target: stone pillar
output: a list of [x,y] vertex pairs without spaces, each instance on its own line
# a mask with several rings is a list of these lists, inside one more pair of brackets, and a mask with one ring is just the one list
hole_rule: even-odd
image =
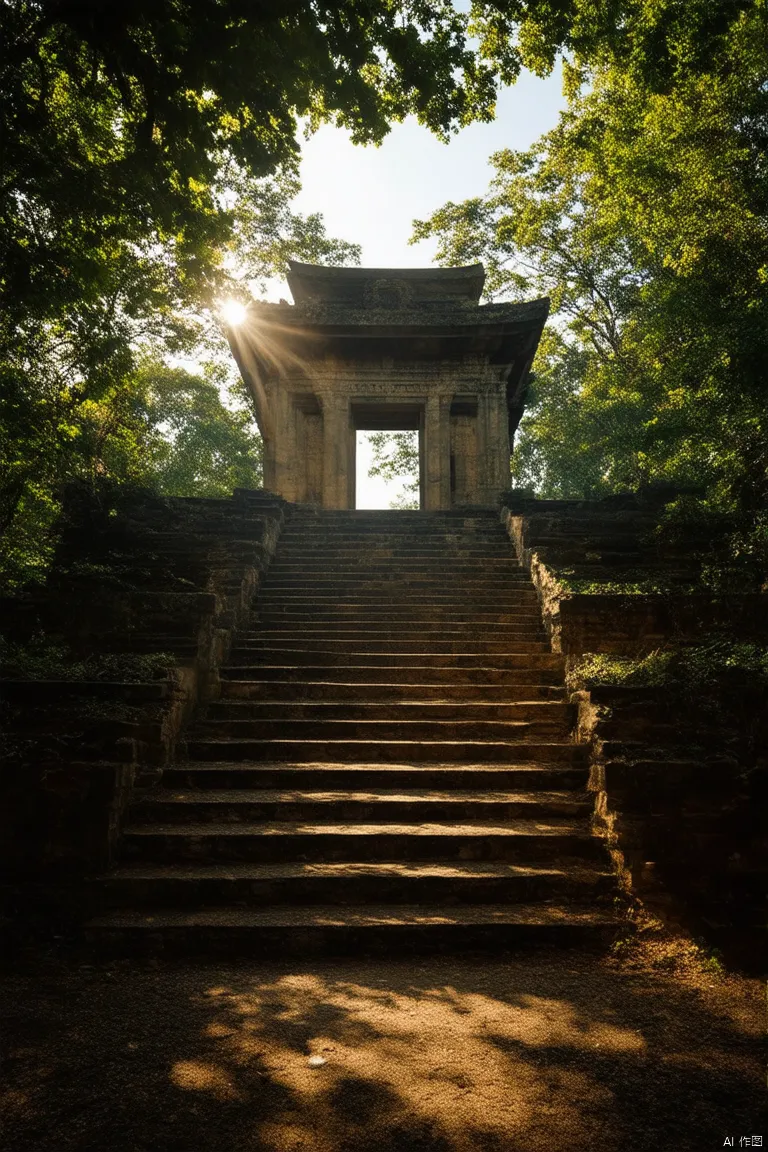
[[505,391],[488,396],[489,456],[489,503],[496,504],[501,493],[507,491],[510,485],[510,459],[509,422]]
[[274,439],[268,439],[264,436],[263,441],[263,486],[267,491],[282,495],[278,487],[278,483],[276,476],[274,445]]
[[508,423],[505,394],[483,393],[478,398],[478,496],[481,504],[493,505],[498,501],[499,495],[510,486],[510,453]]
[[289,500],[296,500],[294,467],[296,434],[289,393],[286,388],[275,389],[272,400],[273,418],[273,434],[269,454],[271,458],[269,464],[265,469],[265,488],[272,484],[271,490]]
[[425,469],[424,498],[425,510],[431,511],[451,508],[450,473],[450,396],[437,395],[428,397],[426,404],[424,427],[424,447]]
[[325,393],[323,400],[323,507],[330,509],[350,509],[350,461],[351,453],[349,439],[351,433],[349,413],[349,400],[347,396],[340,396]]

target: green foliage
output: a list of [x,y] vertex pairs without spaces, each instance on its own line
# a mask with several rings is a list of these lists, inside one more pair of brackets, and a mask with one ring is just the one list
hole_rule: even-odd
[[734,507],[723,508],[721,502],[693,495],[681,495],[669,503],[655,532],[657,546],[662,554],[667,546],[678,546],[693,534],[706,543],[699,551],[703,583],[716,594],[753,591],[765,584],[768,553],[768,510]]
[[587,653],[578,663],[570,675],[570,681],[574,684],[583,684],[588,687],[599,685],[628,686],[660,686],[668,680],[672,653],[657,650],[639,659],[600,653]]
[[[566,42],[581,59],[580,70],[566,69],[569,103],[556,128],[526,152],[501,151],[493,159],[495,175],[487,195],[440,208],[429,220],[415,222],[414,240],[437,237],[440,263],[486,262],[490,298],[550,295],[554,318],[541,346],[513,461],[513,482],[531,485],[544,497],[593,497],[658,481],[703,488],[695,515],[715,526],[730,517],[726,552],[739,554],[758,585],[768,569],[768,419],[765,401],[765,358],[768,339],[768,169],[764,162],[768,138],[768,43],[765,0],[733,4],[628,3],[601,9],[576,0],[571,4],[493,5],[521,20],[517,50],[550,63],[552,45]],[[678,515],[691,515],[691,501]]]
[[645,687],[678,686],[691,690],[700,691],[711,685],[715,685],[724,672],[732,670],[740,672],[768,685],[768,648],[724,638],[714,638],[705,643],[684,648],[664,650],[658,649],[640,658],[633,658],[608,654],[588,653],[579,662],[571,674],[570,681],[588,686],[603,685]]
[[372,462],[368,474],[372,477],[381,477],[388,481],[406,479],[401,494],[392,501],[390,508],[404,510],[418,510],[420,506],[419,491],[419,440],[418,433],[413,431],[389,432],[380,431],[370,433],[369,440],[373,450]]
[[162,364],[228,359],[212,313],[222,295],[257,290],[292,257],[343,264],[360,258],[356,246],[328,237],[319,216],[293,214],[300,123],[310,132],[325,120],[347,128],[356,142],[382,140],[391,123],[412,115],[440,135],[493,114],[496,82],[515,78],[523,65],[545,73],[564,50],[571,105],[559,128],[530,153],[499,155],[497,185],[489,197],[446,207],[421,232],[441,235],[443,256],[489,260],[491,291],[550,290],[564,325],[542,347],[531,410],[516,458],[519,477],[554,495],[608,490],[654,476],[707,478],[711,506],[746,512],[736,529],[745,550],[761,555],[751,516],[765,506],[765,415],[761,387],[765,321],[765,0],[611,0],[474,0],[467,15],[445,0],[381,0],[253,5],[244,0],[143,0],[109,5],[8,0],[0,6],[3,65],[0,79],[0,516],[7,578],[16,583],[44,571],[62,484],[74,479],[152,482],[162,490],[223,492],[257,470],[245,460],[255,435],[245,419],[216,409],[205,372],[176,377]]
[[599,579],[578,577],[578,569],[557,569],[556,575],[558,584],[568,592],[576,594],[599,595],[629,595],[633,596],[648,595],[662,596],[674,594],[701,592],[701,584],[688,581],[677,581],[661,573],[650,575],[647,570],[627,571],[622,573],[621,579]]
[[[327,236],[320,216],[293,214],[289,203],[297,191],[298,125],[311,130],[325,120],[347,127],[356,141],[380,141],[392,122],[411,114],[442,135],[475,117],[490,118],[495,95],[491,68],[478,61],[465,42],[466,19],[441,0],[434,4],[360,3],[251,5],[244,0],[159,0],[107,5],[8,0],[0,6],[3,65],[0,76],[0,526],[5,583],[17,584],[45,571],[62,484],[106,475],[131,481],[153,475],[161,492],[225,492],[234,483],[256,483],[255,433],[236,405],[228,417],[206,386],[214,377],[171,377],[160,363],[230,359],[213,314],[222,296],[261,289],[266,277],[283,272],[288,258],[347,263],[359,260],[359,248]],[[154,361],[155,384],[148,391],[146,362]],[[169,431],[167,449],[157,438]]]
[[[64,444],[55,443],[55,429],[48,428],[49,440],[40,444],[47,424],[41,420],[40,430],[19,428],[11,446],[19,455],[19,466],[28,469],[27,481],[6,528],[0,574],[9,589],[44,577],[56,541],[55,525],[60,509],[60,493],[65,483],[77,479],[95,486],[109,478],[123,483],[148,487],[164,495],[228,496],[235,487],[258,487],[261,483],[261,439],[245,400],[230,387],[229,403],[225,405],[228,366],[212,362],[193,372],[171,367],[157,356],[143,358],[100,399],[71,399],[67,417],[70,433]],[[24,449],[31,455],[23,459]]]
[[208,365],[202,374],[194,374],[179,368],[171,368],[162,362],[149,362],[142,365],[136,375],[135,414],[145,448],[142,464],[144,482],[164,495],[218,497],[229,496],[235,487],[253,488],[261,485],[262,443],[255,424],[242,396],[230,391],[230,407],[221,400],[228,382],[223,369],[214,363]]
[[[0,321],[0,529],[4,543],[0,574],[10,588],[43,576],[55,542],[51,530],[59,511],[61,486],[75,479],[95,481],[104,477],[155,485],[159,492],[177,495],[227,495],[234,486],[253,487],[261,482],[261,443],[226,343],[211,312],[194,312],[184,293],[176,291],[181,273],[169,249],[156,252],[158,290],[132,296],[121,287],[131,276],[132,255],[116,255],[108,274],[114,281],[111,299],[99,299],[86,307],[82,301],[63,302],[59,319],[27,319],[13,327]],[[279,180],[251,184],[233,215],[237,228],[223,255],[230,253],[233,275],[255,288],[293,256],[354,262],[360,256],[357,247],[328,237],[320,218],[291,214],[288,204],[297,189],[295,181]],[[198,367],[192,372],[169,366],[172,355]],[[233,251],[242,238],[242,252]]]
[[680,76],[708,71],[721,54],[729,29],[751,5],[750,0],[618,0],[597,3],[593,0],[472,0],[470,30],[479,38],[479,52],[508,83],[515,79],[523,66],[540,75],[548,74],[562,50],[566,52],[570,70],[577,81],[586,66],[611,62],[657,91],[672,87]]
[[390,508],[394,510],[413,511],[417,511],[421,508],[419,492],[419,486],[417,482],[412,482],[404,485],[400,494],[393,498],[390,503]]
[[76,658],[66,646],[54,642],[43,636],[38,636],[26,644],[11,644],[0,636],[0,678],[8,680],[44,680],[142,682],[166,677],[169,669],[176,664],[174,656],[164,653],[138,654],[123,653],[94,655],[84,660]]

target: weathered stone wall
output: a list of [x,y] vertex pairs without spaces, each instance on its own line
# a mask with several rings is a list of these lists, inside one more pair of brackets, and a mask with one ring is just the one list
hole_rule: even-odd
[[[537,501],[509,495],[503,502],[501,515],[523,566],[529,570],[541,602],[543,618],[554,650],[564,654],[569,668],[587,651],[640,656],[672,641],[693,642],[708,630],[723,629],[742,639],[768,638],[768,595],[758,593],[721,596],[688,590],[700,575],[700,564],[695,558],[695,538],[671,550],[656,544],[653,531],[659,521],[660,508],[630,496],[598,501]],[[662,583],[665,590],[653,594],[585,593],[570,591],[569,584],[574,580],[604,585],[633,583],[645,579]]]
[[[654,907],[675,916],[685,909],[723,945],[746,940],[749,949],[761,918],[768,882],[768,697],[763,683],[725,674],[698,695],[675,683],[656,688],[577,685],[571,700],[578,704],[578,739],[590,744],[596,818],[612,833],[615,859],[635,891],[653,898]],[[564,654],[571,677],[585,653],[606,653],[636,657],[664,647],[693,644],[714,633],[759,643],[768,641],[768,594],[716,596],[681,589],[697,578],[696,543],[693,539],[666,554],[653,541],[660,508],[631,496],[596,502],[528,500],[512,495],[503,502],[502,515],[521,562],[532,574],[553,649]],[[574,593],[567,586],[575,580],[620,585],[645,576],[658,579],[665,591],[656,594]]]
[[[275,410],[275,433],[266,450],[269,481],[290,500],[341,509],[354,507],[354,466],[356,429],[373,427],[391,410],[391,427],[398,427],[397,406],[410,409],[402,418],[402,427],[419,428],[424,459],[423,503],[426,510],[446,509],[458,505],[493,505],[508,468],[510,447],[504,366],[489,365],[478,356],[420,362],[383,357],[376,361],[349,362],[330,355],[308,370],[284,368],[268,382]],[[454,461],[455,486],[451,487],[451,457]]]
[[40,633],[96,668],[100,659],[166,653],[164,678],[142,683],[71,680],[5,680],[2,684],[6,754],[1,776],[0,861],[6,883],[97,870],[114,859],[123,817],[135,789],[151,784],[173,758],[179,737],[198,704],[218,694],[218,671],[273,553],[289,506],[269,493],[239,490],[231,500],[136,499],[115,510],[70,500],[58,555],[46,587],[38,593],[4,601],[5,638],[19,644]]
[[654,908],[670,918],[691,920],[719,944],[748,960],[764,929],[768,864],[768,689],[741,676],[723,676],[698,697],[674,683],[659,688],[602,686],[576,692],[572,698],[579,704],[579,736],[591,746],[591,787],[596,797],[596,816],[611,834],[616,861],[635,893],[652,900]]

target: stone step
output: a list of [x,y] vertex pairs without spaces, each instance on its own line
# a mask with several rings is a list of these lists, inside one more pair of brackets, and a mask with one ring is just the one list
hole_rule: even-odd
[[539,599],[533,585],[529,583],[501,588],[468,588],[457,582],[449,582],[438,588],[418,588],[396,582],[374,588],[355,585],[341,590],[318,586],[314,581],[307,581],[308,587],[260,587],[258,591],[259,607],[262,601],[297,608],[315,605],[317,610],[333,609],[338,605],[355,605],[361,607],[387,602],[392,609],[400,608],[409,612],[425,606],[430,613],[434,608],[444,607],[458,613],[471,615],[500,614],[529,610],[532,604],[539,605]]
[[311,576],[326,577],[339,573],[353,577],[368,576],[380,579],[415,578],[419,576],[432,577],[440,575],[442,570],[449,568],[466,579],[476,579],[482,576],[513,576],[522,581],[530,581],[529,571],[520,565],[513,551],[488,553],[484,547],[476,553],[434,550],[431,554],[413,552],[398,556],[381,555],[383,551],[362,546],[343,552],[289,554],[278,545],[269,573],[289,577],[304,572]]
[[[237,642],[244,644],[261,641],[309,639],[314,640],[326,639],[352,641],[360,643],[408,640],[417,636],[428,636],[442,642],[464,641],[469,637],[483,636],[487,629],[480,629],[474,624],[446,624],[442,622],[430,621],[420,624],[402,623],[398,625],[382,621],[374,622],[368,627],[358,621],[331,624],[310,620],[302,623],[301,627],[289,621],[265,624],[262,628],[240,631]],[[532,616],[527,622],[510,625],[496,625],[491,631],[491,636],[506,639],[535,639],[544,634],[541,621]]]
[[447,583],[451,584],[455,582],[463,588],[490,586],[517,588],[532,588],[530,577],[511,565],[488,567],[477,564],[458,567],[447,557],[428,568],[422,566],[409,568],[391,563],[379,568],[354,566],[338,561],[321,569],[305,564],[298,564],[277,568],[270,566],[262,581],[264,587],[275,588],[285,585],[291,587],[298,583],[311,583],[323,588],[343,585],[389,587],[393,585],[439,589]]
[[502,821],[522,817],[539,820],[552,818],[588,816],[594,808],[586,792],[557,792],[537,790],[531,792],[485,791],[462,789],[398,789],[358,791],[295,789],[176,790],[165,787],[156,789],[131,807],[130,818],[133,825],[179,823],[187,825],[203,823],[309,822],[402,823],[472,820]]
[[523,582],[530,582],[528,571],[520,566],[514,553],[499,553],[490,555],[483,549],[476,554],[435,551],[431,556],[419,554],[378,558],[363,548],[344,553],[329,553],[322,556],[306,554],[293,556],[284,554],[279,547],[269,572],[289,576],[302,572],[312,576],[326,577],[340,572],[354,579],[366,576],[384,579],[438,576],[447,569],[471,580],[484,576],[512,576]]
[[473,598],[452,602],[441,599],[434,601],[404,595],[399,603],[392,597],[345,597],[334,600],[318,593],[317,598],[284,596],[280,600],[260,593],[240,634],[244,636],[251,632],[295,630],[304,633],[308,624],[316,631],[329,634],[338,629],[360,632],[375,639],[371,633],[387,632],[418,635],[419,631],[454,631],[466,635],[468,630],[489,640],[499,631],[510,634],[544,628],[538,599],[519,595],[487,598],[476,607]]
[[497,703],[502,705],[527,701],[540,700],[564,701],[564,687],[539,683],[526,683],[518,685],[493,685],[466,683],[446,684],[347,683],[339,681],[269,680],[234,680],[222,679],[220,683],[221,701],[283,701],[287,703],[327,701],[331,702],[352,701],[356,703],[371,702],[384,705],[388,702],[411,703],[456,703],[468,705]]
[[[327,646],[314,647],[309,643],[302,649],[288,646],[266,645],[258,649],[236,649],[230,655],[233,665],[240,667],[249,666],[259,668],[264,665],[305,665],[315,667],[332,666],[359,667],[365,662],[367,666],[392,668],[423,667],[433,669],[478,669],[486,672],[517,669],[552,669],[562,667],[562,656],[550,651],[548,645],[542,644],[535,647],[521,643],[511,646],[523,650],[489,654],[482,651],[439,652],[417,647],[415,651],[391,651],[377,652],[359,649],[355,646],[338,651],[328,650]],[[492,666],[488,666],[492,654]]]
[[489,629],[494,633],[498,627],[509,628],[532,625],[541,628],[541,615],[538,602],[533,601],[506,612],[478,612],[450,610],[434,606],[424,607],[388,606],[377,613],[365,606],[342,603],[321,608],[271,607],[260,602],[251,614],[250,628],[293,626],[303,628],[313,626],[321,630],[337,624],[339,628],[371,630],[379,628],[422,628],[430,630],[474,628],[479,632]]
[[592,835],[586,820],[549,819],[482,820],[395,822],[298,821],[166,824],[131,824],[124,833],[125,859],[147,862],[204,861],[306,861],[487,860],[521,860],[527,863],[566,855],[606,863],[603,841]]
[[209,704],[204,714],[207,721],[238,721],[268,719],[289,724],[296,720],[390,721],[415,720],[424,722],[467,721],[539,721],[572,725],[576,708],[559,701],[536,700],[500,703],[471,700],[446,702],[412,701],[383,701],[379,699],[368,701],[309,701],[299,692],[295,700],[251,701],[214,701]]
[[422,625],[411,622],[394,622],[380,617],[371,621],[338,619],[332,622],[312,619],[298,623],[278,618],[238,632],[237,641],[243,644],[265,641],[306,639],[356,641],[361,643],[411,641],[425,636],[432,641],[451,642],[465,642],[472,638],[487,642],[498,638],[508,639],[536,639],[545,634],[541,620],[532,614],[526,621],[489,628],[467,623],[452,624],[439,620],[426,621]]
[[[235,947],[283,951],[429,948],[604,940],[614,933],[613,882],[604,841],[590,831],[594,797],[588,791],[588,749],[570,739],[575,710],[564,701],[564,658],[551,650],[542,625],[538,596],[494,509],[462,509],[446,513],[324,512],[272,502],[286,524],[248,620],[236,637],[220,679],[221,697],[199,710],[175,761],[130,810],[121,867],[97,886],[101,907],[117,908],[91,925],[91,938],[136,947],[229,952]],[[219,514],[227,502],[202,509],[215,517],[204,530],[150,543],[151,530],[132,539],[137,564],[142,544],[161,565],[208,557],[189,571],[199,579],[210,568],[228,621],[243,609],[245,571],[276,537],[243,515],[227,524]],[[161,617],[153,643],[174,631]]]
[[613,940],[620,926],[616,914],[603,909],[583,908],[569,904],[481,904],[447,907],[441,904],[412,906],[382,905],[319,906],[280,905],[256,910],[215,907],[193,912],[174,909],[145,911],[126,909],[91,921],[85,936],[100,950],[113,949],[123,954],[127,948],[150,955],[160,953],[185,957],[195,953],[230,957],[234,954],[274,956],[291,955],[304,959],[308,955],[362,954],[444,953],[470,949],[489,950],[550,946],[603,948]]
[[307,739],[218,739],[198,737],[187,741],[186,750],[189,758],[195,760],[267,761],[278,760],[313,762],[318,761],[343,761],[350,762],[373,761],[396,763],[409,760],[415,763],[468,762],[507,763],[512,759],[545,762],[559,761],[579,764],[585,760],[586,746],[553,739],[535,739],[480,741],[423,740]]
[[465,634],[467,630],[508,634],[520,629],[543,628],[538,604],[514,612],[504,613],[456,613],[452,615],[437,612],[426,617],[424,609],[388,611],[384,619],[379,615],[374,617],[365,609],[354,611],[348,608],[328,609],[321,611],[296,611],[288,608],[282,611],[263,610],[253,612],[246,628],[240,635],[246,636],[256,631],[283,629],[300,629],[304,631],[323,632],[335,629],[343,633],[361,631],[368,633],[403,632],[414,630],[457,632]]
[[[305,525],[316,523],[323,525],[339,522],[353,523],[385,523],[391,521],[404,524],[433,523],[463,523],[478,520],[500,523],[500,513],[495,504],[468,504],[447,509],[353,509],[328,509],[299,504],[290,506],[289,523]],[[570,501],[562,507],[572,507]],[[551,508],[547,502],[547,512]]]
[[469,684],[500,687],[527,684],[533,677],[540,684],[562,685],[563,657],[556,654],[550,654],[546,663],[531,667],[526,660],[516,668],[491,667],[486,664],[478,667],[439,667],[434,664],[395,665],[379,664],[323,664],[315,665],[284,662],[280,664],[257,663],[231,664],[220,668],[221,680],[249,681],[334,682],[373,685],[385,683],[409,684],[456,685],[464,688]]
[[607,868],[586,864],[582,859],[565,857],[548,864],[516,864],[504,861],[388,862],[317,862],[206,864],[127,865],[117,869],[101,882],[101,905],[146,908],[160,905],[179,910],[212,907],[307,905],[445,904],[449,907],[472,903],[517,903],[566,898],[569,902],[599,901],[611,896],[616,880]]
[[299,562],[336,556],[348,556],[354,561],[367,558],[386,559],[396,563],[413,557],[431,559],[438,555],[463,556],[471,557],[481,563],[487,558],[504,557],[515,563],[519,563],[516,547],[507,536],[492,534],[441,534],[433,536],[398,536],[390,534],[371,535],[342,538],[335,536],[294,537],[289,533],[282,533],[278,547],[279,558],[286,556]]
[[371,563],[377,566],[387,564],[391,570],[414,564],[422,564],[431,568],[434,564],[447,562],[465,565],[505,564],[522,572],[517,555],[510,541],[470,545],[425,544],[413,545],[361,544],[325,547],[318,545],[310,550],[303,541],[292,544],[281,539],[276,552],[275,563],[318,566],[340,563],[354,565]]
[[324,527],[297,533],[290,527],[281,534],[280,543],[288,550],[297,553],[303,550],[305,555],[328,551],[349,551],[355,548],[365,552],[383,550],[398,552],[422,551],[431,552],[435,550],[453,551],[506,548],[510,553],[515,554],[515,546],[504,531],[500,534],[494,526],[480,525],[470,530],[448,529],[433,526],[414,531],[382,526],[358,529]]
[[[313,523],[326,524],[339,522],[352,523],[383,523],[391,521],[404,524],[433,523],[465,523],[474,520],[500,523],[500,513],[495,504],[469,504],[446,509],[425,510],[421,509],[328,509],[307,505],[292,505],[288,523],[306,525]],[[562,505],[570,509],[572,501]],[[547,512],[551,508],[547,502]]]
[[355,547],[366,549],[390,548],[394,550],[468,550],[506,548],[513,556],[516,549],[506,533],[491,526],[480,526],[468,531],[442,529],[438,527],[429,527],[419,531],[401,531],[391,528],[372,528],[357,530],[341,529],[297,532],[292,528],[285,529],[279,541],[286,549],[292,545],[296,550],[303,549],[306,555],[318,550],[348,550]]
[[418,764],[400,763],[269,762],[256,763],[223,761],[191,762],[177,761],[164,770],[163,785],[169,788],[189,789],[320,788],[353,791],[361,789],[424,788],[451,789],[504,789],[569,791],[586,788],[588,773],[587,764],[532,762],[495,764],[451,763]]
[[478,639],[474,633],[460,639],[445,639],[430,633],[399,639],[346,639],[334,634],[315,637],[310,634],[294,635],[279,632],[272,638],[261,636],[257,639],[240,639],[230,652],[230,659],[238,661],[275,652],[299,652],[304,654],[325,653],[337,655],[365,653],[370,656],[420,653],[430,658],[443,655],[462,655],[504,656],[508,654],[549,653],[551,649],[548,641],[534,633],[515,633],[511,637],[494,640]]
[[455,535],[466,537],[478,533],[497,534],[505,532],[500,515],[488,514],[460,514],[395,511],[388,515],[386,510],[374,510],[378,515],[364,516],[362,510],[352,513],[345,511],[335,515],[329,510],[316,520],[288,517],[285,528],[285,532],[306,538],[313,535],[332,537],[339,535],[370,534],[418,535],[436,533],[442,537]]
[[280,552],[300,559],[304,556],[321,556],[338,553],[347,555],[358,554],[385,555],[398,560],[400,556],[421,555],[431,556],[436,553],[467,554],[481,556],[506,555],[513,560],[518,559],[515,543],[504,533],[479,530],[475,532],[439,532],[427,533],[389,532],[325,533],[315,532],[298,535],[289,530],[283,532],[280,538]]
[[444,535],[471,535],[474,531],[493,532],[505,532],[500,512],[489,508],[476,511],[460,511],[456,509],[438,511],[377,509],[367,510],[357,510],[353,513],[336,510],[324,510],[321,516],[315,520],[301,516],[291,516],[286,519],[285,530],[300,535],[350,533],[372,529],[382,532],[393,532],[416,535],[425,530],[434,530]]
[[303,524],[291,520],[284,527],[283,536],[286,540],[303,541],[317,541],[328,544],[347,538],[388,538],[400,541],[416,541],[436,539],[445,542],[471,542],[477,538],[492,540],[509,540],[508,535],[500,520],[496,522],[477,519],[471,522],[415,522],[411,524],[396,520],[365,524],[341,523]]
[[500,720],[374,719],[277,718],[202,720],[189,731],[188,738],[193,743],[199,740],[230,739],[237,744],[245,740],[267,740],[278,739],[332,741],[341,740],[384,741],[418,741],[422,740],[480,742],[535,740],[559,739],[571,730],[570,715],[561,712],[551,716],[527,720]]
[[305,549],[348,548],[351,543],[359,543],[368,548],[385,547],[412,549],[440,547],[453,549],[502,546],[514,552],[514,545],[501,525],[478,524],[468,529],[434,526],[419,530],[401,530],[394,526],[381,526],[359,530],[343,526],[314,528],[298,531],[291,524],[284,528],[281,538],[281,544]]
[[290,575],[280,576],[270,571],[260,586],[265,594],[272,592],[287,592],[305,589],[320,593],[342,595],[347,592],[403,592],[411,589],[424,595],[430,593],[443,594],[448,591],[467,594],[475,592],[489,594],[497,592],[510,594],[519,591],[534,591],[530,580],[521,578],[515,572],[468,576],[453,571],[446,564],[441,571],[431,575],[400,573],[390,578],[371,576],[365,573],[354,574],[341,571],[324,575],[316,575],[297,569]]
[[358,590],[341,595],[322,590],[312,591],[308,589],[258,591],[257,609],[281,610],[285,608],[322,610],[347,605],[357,610],[365,609],[380,613],[401,607],[405,601],[411,608],[437,614],[441,609],[461,613],[504,613],[523,610],[540,602],[532,586],[524,589],[469,594],[458,590],[427,593],[400,588],[400,593],[365,590]]
[[342,575],[357,579],[362,577],[384,579],[412,579],[417,577],[432,578],[442,576],[447,569],[461,578],[477,579],[485,575],[513,576],[522,582],[530,582],[529,574],[519,567],[514,557],[502,556],[495,558],[481,556],[462,559],[449,554],[437,555],[430,559],[412,559],[390,558],[379,560],[364,556],[329,556],[321,561],[315,557],[291,558],[284,556],[278,549],[278,554],[271,564],[269,574],[276,579],[293,576],[301,572],[320,580]]

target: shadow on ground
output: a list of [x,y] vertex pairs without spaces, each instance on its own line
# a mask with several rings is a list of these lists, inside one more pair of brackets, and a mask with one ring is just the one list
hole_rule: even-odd
[[763,1099],[760,986],[743,980],[690,979],[568,953],[486,960],[310,961],[306,963],[150,966],[120,962],[101,969],[50,957],[23,975],[4,978],[3,1002],[2,1152],[195,1152],[540,1152],[723,1148],[725,1136],[768,1135],[759,1118]]

